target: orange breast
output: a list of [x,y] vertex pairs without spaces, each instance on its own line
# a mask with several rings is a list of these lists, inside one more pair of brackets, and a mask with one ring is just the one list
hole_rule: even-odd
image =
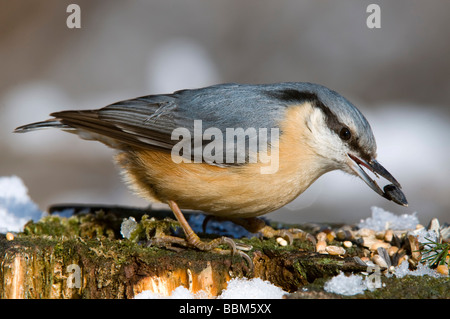
[[116,159],[119,164],[123,169],[125,177],[132,189],[142,196],[152,201],[166,202],[173,199],[181,208],[200,210],[217,216],[230,217],[251,217],[261,215],[276,210],[294,199],[315,181],[323,173],[314,152],[310,150],[304,142],[310,132],[301,123],[311,110],[311,105],[305,104],[294,107],[290,107],[286,119],[280,126],[281,135],[278,144],[271,147],[278,147],[279,156],[271,160],[278,160],[278,170],[272,174],[262,174],[260,168],[274,164],[252,163],[239,166],[225,167],[219,167],[203,163],[175,163],[169,153],[159,151],[139,150],[119,154]]

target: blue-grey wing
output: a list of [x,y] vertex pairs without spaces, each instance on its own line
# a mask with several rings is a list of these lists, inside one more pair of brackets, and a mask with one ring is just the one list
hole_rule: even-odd
[[[125,148],[131,146],[147,149],[156,149],[170,152],[176,144],[181,141],[172,133],[177,129],[184,129],[190,133],[192,150],[189,155],[193,158],[196,153],[194,142],[194,138],[200,138],[202,151],[207,144],[218,138],[222,138],[222,165],[241,164],[236,159],[239,152],[244,154],[245,162],[249,161],[249,147],[255,145],[248,141],[256,137],[252,133],[259,134],[260,129],[266,129],[264,138],[268,137],[268,144],[270,144],[270,129],[279,127],[279,122],[283,117],[285,106],[280,104],[274,97],[267,93],[269,89],[262,86],[235,84],[223,84],[199,89],[178,91],[172,94],[145,96],[112,104],[98,110],[78,111],[64,111],[51,114],[61,122],[64,126],[106,137],[113,139]],[[237,137],[233,138],[234,145],[226,144],[226,137],[227,131],[236,135],[243,134],[245,142],[244,147],[238,150]],[[222,136],[215,135],[206,139],[202,139],[202,133],[211,128],[210,132],[221,132]],[[226,159],[226,155],[230,148],[234,149],[234,160]],[[219,151],[220,144],[216,144],[217,148],[213,151],[213,155]],[[199,137],[199,124],[201,129]]]

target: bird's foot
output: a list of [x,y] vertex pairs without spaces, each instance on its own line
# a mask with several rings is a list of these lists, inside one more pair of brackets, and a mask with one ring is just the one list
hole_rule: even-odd
[[[187,222],[178,205],[173,201],[168,201],[169,206],[172,210],[185,234],[186,239],[165,235],[155,239],[153,242],[168,248],[174,244],[185,247],[197,249],[203,251],[211,251],[222,254],[229,254],[233,255],[238,254],[246,260],[252,271],[253,267],[253,263],[251,259],[244,251],[253,248],[249,245],[241,244],[236,244],[231,238],[225,237],[217,238],[207,242],[200,239]],[[228,245],[230,249],[220,249],[220,245]]]
[[[252,259],[243,251],[248,251],[252,249],[253,246],[234,242],[234,240],[228,237],[220,237],[207,242],[202,240],[195,234],[186,239],[168,235],[162,235],[153,238],[148,241],[148,246],[156,246],[179,252],[185,248],[192,248],[204,251],[209,251],[220,254],[227,255],[238,255],[245,259],[251,270],[253,270],[253,264]],[[228,245],[229,249],[223,249],[219,247],[223,245]]]

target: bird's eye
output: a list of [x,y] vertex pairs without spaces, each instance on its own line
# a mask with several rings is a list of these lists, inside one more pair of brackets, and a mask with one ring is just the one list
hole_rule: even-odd
[[342,140],[346,141],[350,139],[351,138],[351,134],[350,130],[346,127],[343,127],[340,131],[339,135]]

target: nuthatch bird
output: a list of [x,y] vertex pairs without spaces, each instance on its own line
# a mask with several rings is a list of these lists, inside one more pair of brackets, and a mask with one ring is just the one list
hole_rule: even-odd
[[[41,128],[54,127],[76,134],[85,139],[97,140],[119,151],[115,158],[129,186],[138,194],[149,200],[168,204],[185,232],[187,244],[202,250],[210,250],[222,243],[230,243],[225,237],[208,242],[201,241],[188,224],[180,209],[195,209],[217,217],[231,220],[254,232],[260,231],[270,237],[276,233],[255,217],[274,211],[292,201],[309,187],[321,175],[336,169],[358,176],[371,188],[380,195],[401,205],[407,206],[407,202],[396,179],[376,160],[376,143],[369,123],[360,111],[346,99],[334,91],[320,85],[309,83],[277,83],[264,85],[224,84],[197,89],[176,91],[172,94],[151,95],[118,102],[97,110],[67,111],[52,113],[52,119],[18,127],[14,132],[25,132]],[[392,183],[381,189],[373,179],[365,172],[364,168]],[[278,133],[266,138],[268,132]],[[180,141],[180,136],[189,140]]]

